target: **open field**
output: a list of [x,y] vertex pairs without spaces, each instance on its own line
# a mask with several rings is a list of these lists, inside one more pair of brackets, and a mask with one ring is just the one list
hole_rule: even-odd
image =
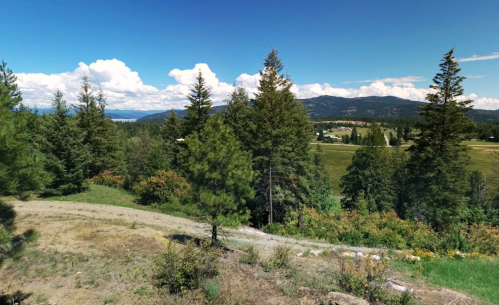
[[[336,144],[324,144],[320,143],[321,147],[324,153],[326,161],[326,167],[330,175],[334,190],[334,196],[340,196],[340,187],[339,189],[340,178],[347,173],[346,168],[350,163],[355,152],[360,146]],[[499,166],[499,145],[493,145],[487,146],[471,146],[470,154],[472,158],[472,164],[470,167],[471,170],[479,170],[485,174],[491,186],[494,186],[499,183],[497,180],[495,166]],[[312,149],[315,149],[316,144],[311,145]],[[487,142],[476,141],[476,142],[489,143]],[[402,147],[402,149],[406,149],[409,147]],[[389,150],[394,148],[385,148]]]
[[99,185],[90,184],[88,191],[72,195],[67,196],[63,196],[44,198],[39,198],[36,200],[51,201],[66,201],[81,202],[97,204],[102,204],[119,206],[145,210],[152,210],[146,206],[140,205],[135,202],[134,196],[127,192],[122,191],[115,188],[108,187]]
[[420,268],[418,264],[398,261],[392,261],[391,264],[394,269],[400,271],[406,277],[410,275],[409,279],[423,279],[429,283],[450,288],[456,290],[464,291],[475,295],[493,304],[499,304],[499,290],[496,285],[499,283],[499,272],[491,271],[497,269],[499,262],[497,259],[483,258],[484,259],[466,260],[437,259],[433,262],[424,260],[421,264],[422,271],[419,271]]
[[[170,241],[174,241],[173,248],[179,250],[186,238],[203,237],[202,231],[195,222],[162,214],[116,206],[65,202],[14,202],[18,214],[17,225],[19,232],[35,228],[39,238],[13,259],[6,260],[0,268],[0,304],[7,304],[13,298],[25,305],[44,304],[254,304],[333,304],[345,302],[330,294],[331,291],[342,291],[342,286],[338,286],[337,277],[342,265],[353,259],[342,256],[342,252],[330,251],[318,256],[311,254],[312,250],[322,248],[305,244],[303,240],[281,239],[275,236],[244,231],[231,237],[229,244],[242,250],[246,244],[255,244],[261,254],[261,261],[267,261],[273,257],[272,250],[279,245],[292,246],[288,268],[264,269],[259,263],[254,266],[244,264],[239,261],[241,251],[228,251],[219,259],[220,273],[212,279],[204,281],[199,288],[175,296],[154,285],[154,261],[165,249]],[[442,283],[436,286],[428,285],[424,277],[412,278],[411,265],[386,269],[386,278],[396,278],[396,282],[414,290],[414,295],[420,304],[442,304],[450,299],[455,304],[468,304],[483,305],[484,303],[463,293],[438,288],[439,286],[450,287],[457,281],[442,273]],[[473,293],[487,300],[493,291],[487,286],[479,293]],[[398,295],[395,290],[384,288],[390,295]],[[491,261],[490,270],[497,270],[495,261]],[[469,275],[473,275],[473,269],[469,269]],[[358,277],[362,271],[355,271]],[[299,258],[297,252],[304,253]],[[356,264],[350,264],[351,268],[355,268]],[[499,304],[495,299],[492,304]]]

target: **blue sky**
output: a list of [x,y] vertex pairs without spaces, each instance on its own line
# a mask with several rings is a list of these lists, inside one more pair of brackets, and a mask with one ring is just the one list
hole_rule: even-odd
[[185,95],[193,76],[199,68],[204,72],[213,91],[214,102],[220,103],[231,89],[231,84],[237,79],[253,93],[257,82],[257,73],[262,67],[262,60],[272,47],[276,48],[295,84],[297,97],[304,98],[325,94],[349,97],[368,95],[393,95],[418,100],[422,100],[445,52],[454,47],[456,58],[485,59],[461,61],[462,75],[472,76],[464,82],[465,94],[476,100],[476,108],[499,109],[499,21],[499,1],[425,1],[259,1],[174,0],[108,1],[17,0],[3,2],[0,29],[2,40],[0,56],[19,77],[19,84],[28,103],[42,107],[48,105],[55,89],[62,89],[69,101],[75,101],[80,74],[89,74],[96,87],[101,87],[108,96],[109,108],[160,109],[181,108],[186,102]]

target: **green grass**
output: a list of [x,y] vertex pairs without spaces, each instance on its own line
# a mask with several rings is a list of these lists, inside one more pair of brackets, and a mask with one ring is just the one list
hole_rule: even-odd
[[40,200],[49,201],[69,201],[90,203],[97,204],[112,205],[132,208],[146,210],[150,210],[150,208],[136,204],[134,200],[135,200],[134,196],[130,194],[125,191],[110,187],[90,184],[89,190],[88,191],[72,195],[43,198]]
[[[426,282],[454,290],[466,292],[479,298],[484,301],[499,305],[499,291],[498,287],[499,279],[499,261],[495,259],[457,260],[443,259],[438,258],[434,263],[427,261],[423,261],[423,270],[420,274]],[[419,266],[412,263],[397,261],[391,261],[392,268],[409,276],[414,276],[415,271]]]
[[[326,169],[328,170],[333,186],[334,196],[340,196],[340,189],[339,185],[341,177],[347,173],[346,168],[350,164],[355,151],[361,146],[348,146],[340,144],[321,144],[321,147],[324,153],[326,161]],[[492,186],[499,182],[496,176],[497,169],[499,168],[499,145],[495,146],[477,146],[471,147],[470,153],[472,160],[471,170],[478,170],[485,174],[490,185]],[[466,143],[488,143],[490,142],[474,141],[469,141]],[[315,143],[310,146],[314,151],[317,143]],[[402,147],[405,151],[408,147]]]

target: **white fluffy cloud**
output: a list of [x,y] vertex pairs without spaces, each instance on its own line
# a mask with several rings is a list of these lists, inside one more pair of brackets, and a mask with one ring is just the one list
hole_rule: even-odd
[[395,78],[373,79],[356,81],[352,81],[344,82],[345,83],[373,83],[377,82],[390,83],[397,86],[397,85],[401,86],[410,87],[415,87],[413,83],[414,82],[426,81],[425,80],[425,78],[421,76],[406,76],[404,77]]
[[[18,73],[18,84],[23,94],[24,101],[30,105],[42,108],[50,107],[51,101],[56,90],[61,90],[70,103],[76,102],[82,75],[88,75],[96,90],[100,87],[106,95],[109,109],[127,109],[154,110],[182,109],[189,103],[186,97],[200,70],[211,92],[213,103],[218,104],[223,103],[233,89],[233,85],[219,81],[216,75],[207,64],[202,63],[196,64],[194,68],[185,70],[173,69],[167,76],[174,78],[177,84],[170,85],[163,89],[159,89],[143,83],[137,72],[132,71],[121,61],[113,59],[111,60],[99,60],[89,65],[80,62],[74,71],[57,74],[25,73]],[[407,76],[400,78],[392,78],[358,81],[372,83],[358,88],[336,88],[327,83],[318,84],[293,85],[292,90],[298,98],[309,98],[324,95],[338,96],[342,97],[393,96],[422,102],[431,89],[416,88],[412,83],[424,80],[421,76]],[[243,73],[235,80],[249,91],[251,97],[256,93],[260,78],[259,74],[250,75]],[[480,98],[474,93],[464,98],[475,100],[475,107],[483,109],[499,109],[499,99],[488,98],[484,97]]]
[[473,55],[469,57],[461,58],[457,61],[464,62],[468,61],[487,60],[499,58],[499,52],[493,52],[492,54],[488,55]]

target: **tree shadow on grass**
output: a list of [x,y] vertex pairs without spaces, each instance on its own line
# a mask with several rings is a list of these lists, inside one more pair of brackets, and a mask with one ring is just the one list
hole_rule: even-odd
[[186,245],[187,242],[192,241],[197,245],[195,246],[199,246],[201,242],[201,239],[188,235],[182,234],[171,234],[173,235],[166,236],[164,237],[170,239],[175,242]]
[[36,240],[38,236],[35,230],[31,229],[26,231],[23,233],[18,235],[14,235],[15,229],[15,222],[16,212],[11,204],[4,203],[0,201],[0,267],[6,258],[13,257],[22,252],[25,247],[27,243],[32,242]]
[[31,296],[31,293],[24,293],[19,290],[11,294],[8,294],[0,293],[0,305],[12,305],[17,304],[22,305],[24,300],[25,300]]

